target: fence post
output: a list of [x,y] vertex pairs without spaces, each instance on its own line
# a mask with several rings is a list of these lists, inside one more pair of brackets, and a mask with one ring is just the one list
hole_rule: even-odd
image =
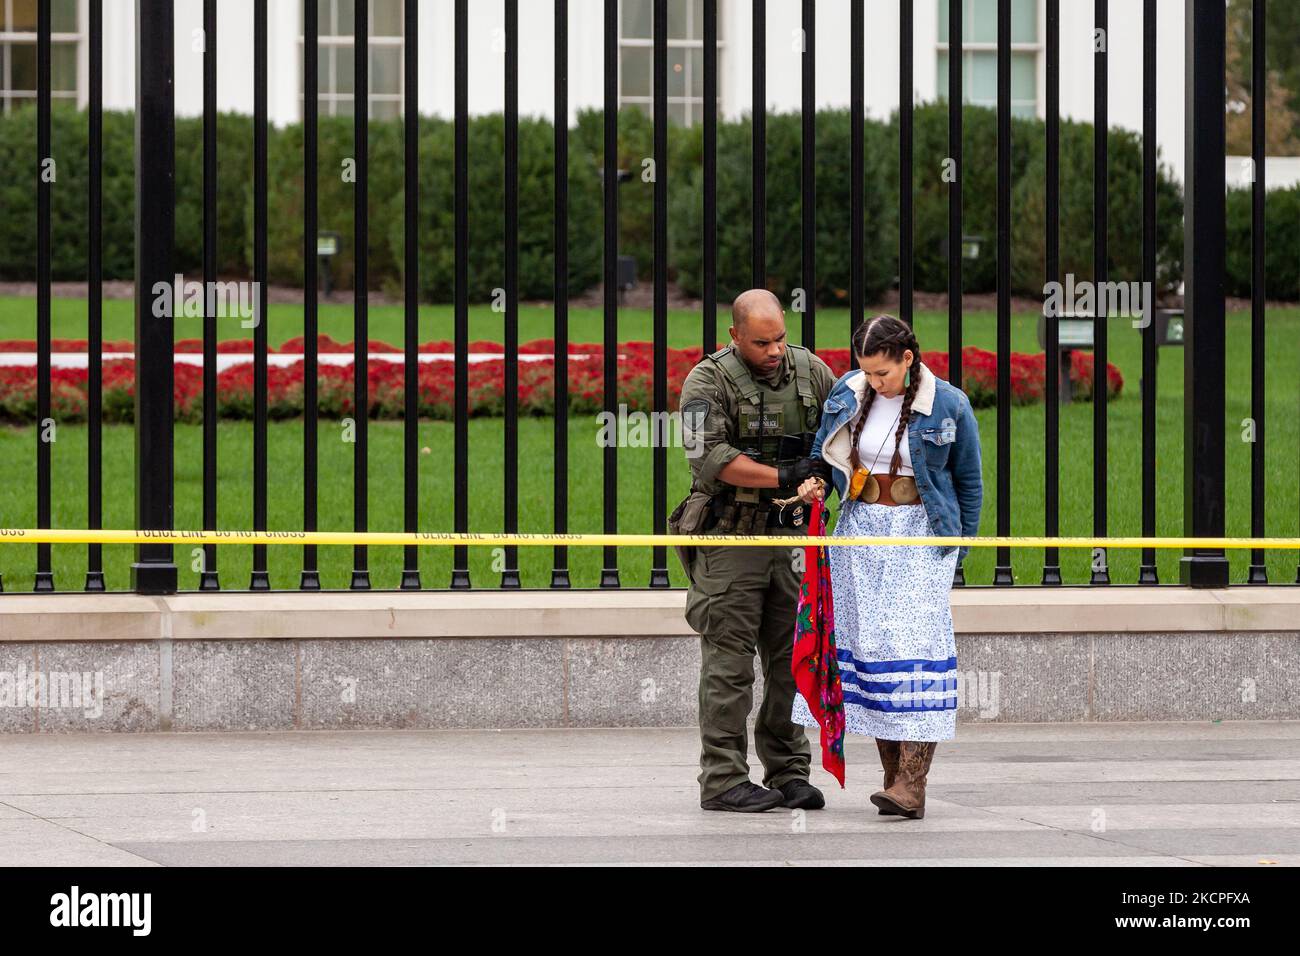
[[[173,492],[173,308],[154,309],[156,283],[171,284],[174,223],[174,137],[173,0],[136,0],[135,221],[135,527],[141,529],[173,529]],[[157,594],[176,593],[177,571],[170,543],[137,544],[131,571],[132,588],[138,593]]]
[[[1185,84],[1187,117],[1185,147],[1186,174],[1184,250],[1186,323],[1184,357],[1184,534],[1191,536],[1223,536],[1225,532],[1225,112],[1225,9],[1222,0],[1185,0],[1186,41]],[[1180,561],[1180,583],[1197,587],[1227,587],[1228,564],[1223,549],[1188,549]]]

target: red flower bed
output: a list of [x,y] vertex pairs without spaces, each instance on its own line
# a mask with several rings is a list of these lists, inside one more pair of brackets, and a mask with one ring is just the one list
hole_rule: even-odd
[[[88,351],[88,341],[77,339],[54,339],[51,343],[51,351],[55,353],[83,353]],[[27,352],[37,352],[36,340],[18,340],[0,340],[0,353]],[[134,344],[127,340],[111,340],[102,342],[102,351],[106,353],[134,352]]]
[[[568,364],[569,410],[575,414],[595,414],[604,408],[603,349],[599,343],[573,343]],[[632,341],[619,346],[617,401],[632,410],[651,411],[653,404],[653,344]],[[418,364],[418,406],[420,417],[450,420],[454,413],[454,362],[448,358]],[[26,424],[36,421],[36,371],[34,366],[0,366],[0,419]],[[404,369],[401,361],[371,360],[368,372],[369,417],[401,418],[404,408]],[[503,415],[505,360],[491,359],[468,364],[468,403],[470,415]],[[125,422],[133,419],[134,359],[106,357],[102,367],[104,421]],[[550,415],[556,406],[552,361],[520,361],[518,369],[520,415]],[[216,375],[219,417],[252,419],[254,406],[253,365],[250,360],[227,368]],[[267,408],[271,419],[294,417],[303,413],[304,365],[299,361],[290,366],[267,368]],[[335,418],[353,415],[353,366],[349,365],[318,365],[316,402],[321,416]],[[51,373],[51,412],[57,421],[84,421],[87,413],[87,370],[55,368]],[[976,408],[996,402],[997,366],[995,354],[971,346],[962,351],[962,387]],[[1045,354],[1011,354],[1011,397],[1014,405],[1041,402],[1045,391]],[[202,368],[178,362],[174,367],[176,420],[194,423],[202,421]],[[699,347],[667,350],[668,409],[676,410],[683,380],[702,355]],[[1076,398],[1091,400],[1093,355],[1076,350],[1069,370]],[[829,349],[818,353],[838,376],[849,369],[850,357],[848,349]],[[946,352],[923,352],[924,363],[941,379],[950,376]],[[521,344],[519,352],[528,355],[552,355],[554,342],[546,339]],[[1119,395],[1124,382],[1116,366],[1108,364],[1107,399]],[[351,345],[320,336],[318,349],[323,353],[352,353]],[[453,343],[433,340],[418,347],[421,353],[451,353]],[[228,341],[218,350],[225,353],[251,353],[252,341]],[[33,342],[0,341],[0,352],[36,351]],[[500,343],[476,341],[469,345],[470,353],[502,353]],[[51,348],[58,352],[85,351],[85,341],[59,340]],[[302,339],[292,339],[275,351],[280,354],[301,354]],[[177,342],[178,353],[202,352],[200,340]],[[401,353],[386,343],[370,342],[370,353]],[[114,343],[117,351],[131,352],[130,343]]]

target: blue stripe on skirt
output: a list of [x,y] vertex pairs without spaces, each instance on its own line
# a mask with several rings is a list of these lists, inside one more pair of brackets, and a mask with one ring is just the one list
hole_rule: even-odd
[[[847,731],[890,740],[937,741],[955,738],[957,698],[956,675],[957,661],[949,598],[956,561],[956,549],[933,546],[829,546],[837,647],[844,693]],[[900,506],[847,502],[840,509],[834,536],[927,536],[933,533],[923,504]],[[796,695],[791,719],[808,727],[817,727],[801,695]],[[903,680],[872,680],[873,675],[907,675]]]

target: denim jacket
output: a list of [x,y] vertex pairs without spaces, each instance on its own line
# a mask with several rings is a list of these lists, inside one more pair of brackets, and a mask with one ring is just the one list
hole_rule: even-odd
[[[910,409],[907,439],[918,492],[935,536],[977,536],[982,502],[982,467],[978,426],[967,396],[959,389],[933,375],[929,368],[920,364],[917,388]],[[843,502],[851,475],[851,425],[868,386],[866,374],[855,368],[839,378],[823,406],[822,420],[810,455],[830,463],[835,487]],[[962,545],[958,550],[958,563],[964,559],[970,548]]]

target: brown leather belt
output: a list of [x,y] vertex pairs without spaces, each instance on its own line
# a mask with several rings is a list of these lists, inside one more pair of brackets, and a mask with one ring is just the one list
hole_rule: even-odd
[[[872,503],[893,506],[904,506],[921,504],[919,496],[915,490],[914,477],[900,475],[891,479],[888,473],[874,474],[870,475],[877,482],[879,489],[879,496]],[[917,495],[914,499],[908,494],[909,500],[902,502],[896,501],[891,493],[892,485],[898,481],[910,483],[913,489],[912,494]]]

